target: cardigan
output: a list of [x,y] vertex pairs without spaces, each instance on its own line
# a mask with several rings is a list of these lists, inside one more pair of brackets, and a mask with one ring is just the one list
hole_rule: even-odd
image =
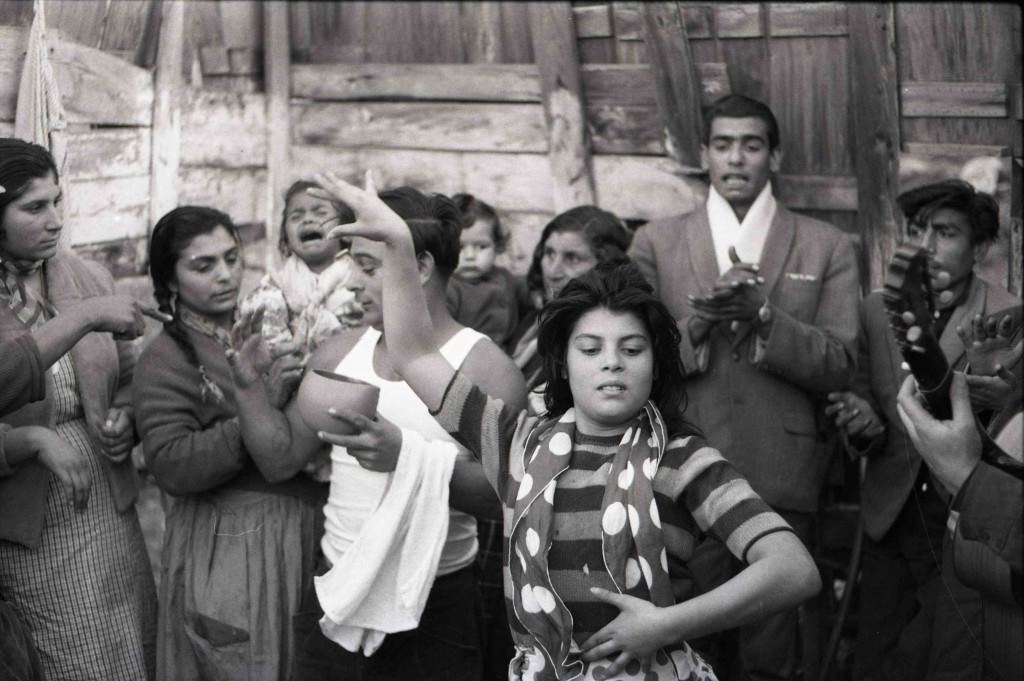
[[[75,371],[80,399],[88,432],[96,445],[110,406],[129,406],[129,392],[134,366],[134,350],[131,341],[115,341],[110,333],[89,333],[70,350]],[[41,538],[50,472],[38,461],[32,460],[20,466],[8,476],[0,478],[0,539],[20,543],[35,549]],[[49,300],[58,313],[70,310],[83,299],[114,294],[114,282],[109,272],[99,264],[62,249],[42,266]],[[137,475],[129,457],[117,464],[102,456],[101,460],[117,511],[124,512],[133,505],[138,489]],[[35,425],[50,427],[54,426],[53,380],[45,371],[45,388],[43,399],[31,402],[5,416],[3,421],[13,427]],[[0,343],[26,334],[27,329],[7,306],[0,306]]]
[[261,474],[245,448],[238,421],[231,373],[222,347],[211,338],[187,329],[186,334],[195,351],[204,372],[186,357],[185,352],[165,330],[146,347],[140,357],[133,392],[136,426],[142,438],[146,465],[160,487],[170,494],[180,496],[207,492],[223,486],[268,493],[302,497],[311,500],[320,497],[321,484],[302,474],[280,483],[270,483]]

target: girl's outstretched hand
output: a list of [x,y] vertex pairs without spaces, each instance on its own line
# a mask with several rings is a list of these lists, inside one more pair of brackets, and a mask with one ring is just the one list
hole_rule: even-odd
[[[310,195],[327,200],[340,200],[349,205],[355,214],[356,221],[352,223],[334,225],[326,236],[331,239],[356,236],[391,244],[395,238],[410,235],[404,220],[379,199],[372,177],[371,171],[367,170],[365,189],[360,189],[328,171],[322,174],[316,174],[313,179],[325,189],[312,188],[307,190]],[[331,226],[331,222],[336,222],[338,218],[333,218],[324,226]]]
[[610,678],[624,670],[630,659],[637,659],[643,664],[649,664],[658,650],[672,641],[663,640],[664,634],[658,613],[661,609],[646,600],[594,587],[590,590],[598,599],[619,608],[621,614],[586,640],[582,647],[582,659],[586,662],[594,662],[615,655],[615,661],[610,667],[604,670],[606,678]]

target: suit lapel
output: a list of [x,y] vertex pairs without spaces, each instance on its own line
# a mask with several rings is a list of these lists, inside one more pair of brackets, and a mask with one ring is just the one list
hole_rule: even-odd
[[705,204],[695,214],[686,233],[681,235],[681,247],[687,250],[691,267],[702,292],[710,292],[720,275],[718,269],[713,240],[707,215],[707,208]]

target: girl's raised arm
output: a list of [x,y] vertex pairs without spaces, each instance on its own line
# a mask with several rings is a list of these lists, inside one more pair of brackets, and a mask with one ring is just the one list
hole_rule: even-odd
[[[327,237],[357,236],[381,242],[385,247],[382,271],[383,285],[384,332],[387,340],[389,354],[395,368],[429,409],[435,410],[440,406],[446,388],[456,372],[439,351],[419,274],[412,236],[405,222],[378,197],[370,175],[367,171],[366,189],[362,190],[329,173],[315,176],[316,181],[353,208],[357,222],[336,226]],[[316,190],[309,190],[311,194],[320,195]]]

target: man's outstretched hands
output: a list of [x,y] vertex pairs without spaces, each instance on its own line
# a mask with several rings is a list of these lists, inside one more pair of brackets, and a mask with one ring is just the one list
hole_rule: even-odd
[[406,223],[379,198],[373,180],[371,170],[366,173],[365,188],[361,189],[345,181],[330,171],[314,174],[314,179],[324,190],[313,188],[306,190],[310,195],[327,200],[340,200],[351,207],[356,218],[355,222],[331,226],[331,222],[337,222],[338,218],[333,218],[324,225],[331,227],[327,238],[339,238],[356,236],[392,244],[397,238],[406,237],[411,238]]
[[1021,385],[1020,376],[1020,364],[1024,348],[1024,340],[1021,336],[1022,307],[1018,305],[1013,308],[992,314],[986,317],[978,314],[966,326],[957,326],[956,331],[966,349],[970,372],[966,378],[970,391],[971,401],[976,409],[991,409],[998,410],[1020,396]]

